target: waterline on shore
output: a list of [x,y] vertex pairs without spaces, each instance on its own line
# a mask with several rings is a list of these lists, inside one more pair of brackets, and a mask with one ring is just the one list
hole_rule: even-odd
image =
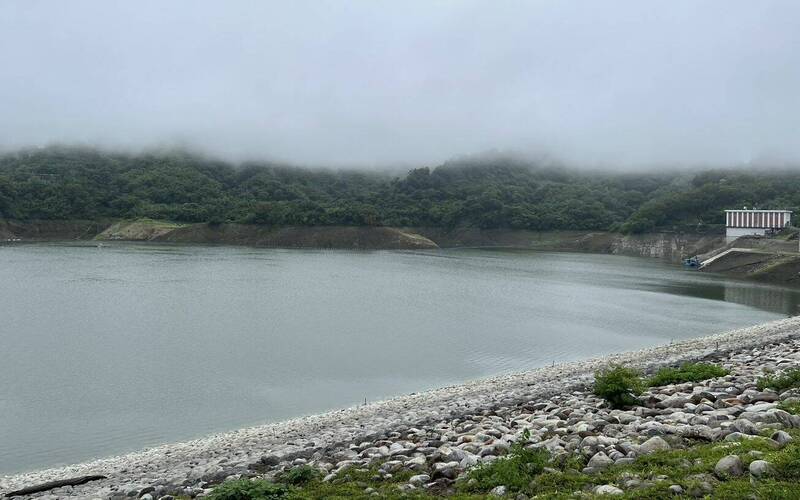
[[229,467],[244,466],[257,461],[265,454],[284,455],[311,447],[322,448],[341,442],[352,441],[403,425],[422,425],[481,408],[515,404],[521,401],[540,399],[590,381],[594,370],[612,363],[644,367],[661,365],[699,358],[712,353],[743,349],[776,342],[797,336],[800,331],[800,317],[793,317],[752,327],[706,337],[687,340],[667,345],[479,380],[467,383],[399,397],[362,406],[222,433],[191,441],[164,445],[134,453],[68,466],[0,478],[0,491],[6,491],[23,486],[60,478],[100,473],[108,475],[108,479],[84,488],[99,489],[110,485],[142,484],[158,480],[184,479],[212,467]]

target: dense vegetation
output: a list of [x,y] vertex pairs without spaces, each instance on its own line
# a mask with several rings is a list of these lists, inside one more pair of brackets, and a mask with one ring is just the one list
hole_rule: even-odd
[[266,163],[231,164],[185,153],[116,154],[87,148],[52,147],[19,151],[0,156],[0,217],[23,220],[44,219],[154,218],[186,222],[234,222],[279,225],[362,225],[553,229],[616,230],[639,232],[659,228],[679,227],[705,228],[723,223],[722,208],[749,206],[791,208],[800,206],[800,172],[774,172],[754,177],[742,171],[707,171],[700,173],[589,173],[505,157],[484,157],[449,162],[436,168],[417,168],[401,176],[372,172],[297,168]]

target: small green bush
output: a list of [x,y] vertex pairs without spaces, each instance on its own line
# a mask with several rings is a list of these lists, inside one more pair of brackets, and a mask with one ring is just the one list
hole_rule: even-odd
[[642,378],[641,373],[635,370],[619,366],[613,366],[595,373],[594,394],[603,398],[610,403],[613,408],[621,408],[638,404],[637,398],[644,390],[644,384]]
[[321,477],[321,472],[317,469],[308,465],[293,467],[292,469],[280,475],[276,478],[279,482],[291,485],[298,486],[304,485]]
[[763,390],[767,388],[773,389],[779,392],[784,391],[791,388],[800,387],[800,368],[795,368],[784,371],[782,375],[774,375],[770,374],[760,378],[757,382],[757,386],[759,390]]
[[652,387],[688,382],[697,382],[717,377],[721,377],[729,374],[728,370],[718,365],[707,363],[684,363],[679,368],[669,367],[662,368],[648,380],[648,385]]
[[533,478],[543,472],[544,468],[550,459],[550,453],[544,448],[525,449],[526,440],[513,444],[510,453],[506,456],[485,464],[480,465],[470,470],[467,476],[468,480],[476,479],[465,488],[469,491],[487,492],[497,486],[503,485],[512,491],[519,491],[526,488]]
[[289,486],[276,484],[265,480],[259,480],[253,481],[246,479],[239,479],[241,480],[227,481],[216,487],[208,498],[211,500],[281,500],[285,498],[289,492]]

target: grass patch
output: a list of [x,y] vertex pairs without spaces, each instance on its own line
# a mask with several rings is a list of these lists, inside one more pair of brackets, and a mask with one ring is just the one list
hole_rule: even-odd
[[594,394],[605,399],[614,408],[621,408],[638,404],[638,397],[644,390],[644,384],[642,378],[641,373],[635,370],[619,366],[613,366],[595,373]]
[[319,470],[311,466],[306,465],[295,467],[277,477],[277,481],[290,485],[299,486],[307,484],[315,480],[321,479],[322,475]]
[[751,485],[747,479],[736,479],[738,480],[722,483],[716,489],[714,498],[721,498],[734,500],[771,499],[796,499],[800,498],[800,493],[798,493],[798,484],[784,481],[767,480]]
[[[782,452],[775,455],[773,462],[776,470],[775,477],[782,479],[796,481],[800,481],[800,446],[793,442],[785,448]],[[795,440],[798,438],[795,435]]]
[[729,374],[729,370],[717,365],[709,363],[684,363],[679,368],[671,367],[665,367],[658,370],[653,376],[648,379],[647,384],[652,387],[689,382],[697,382],[713,378],[725,376]]
[[287,486],[263,480],[257,481],[253,481],[246,479],[231,481],[227,481],[216,487],[208,498],[211,500],[279,500],[287,498],[289,491]]
[[505,486],[512,492],[520,491],[526,488],[533,478],[542,473],[550,458],[549,452],[543,448],[529,449],[524,448],[527,439],[515,444],[509,454],[490,463],[477,466],[468,473],[462,489],[468,492],[486,492],[498,486]]
[[[711,480],[715,488],[711,498],[739,499],[760,498],[800,498],[797,492],[797,479],[800,475],[800,445],[792,443],[782,450],[774,450],[766,439],[756,438],[734,443],[717,443],[697,445],[686,449],[661,451],[638,458],[633,464],[614,466],[599,474],[587,475],[573,469],[565,469],[544,473],[534,478],[525,493],[538,498],[551,500],[573,498],[576,492],[594,499],[590,492],[595,485],[614,484],[626,490],[621,499],[661,499],[676,498],[668,489],[673,484],[679,485],[687,492],[701,481],[691,477],[702,474],[713,476],[714,465],[723,457],[732,454],[738,455],[743,461],[746,469],[750,462],[757,459],[764,459],[774,464],[776,472],[769,480],[751,484],[748,475],[726,481]],[[632,478],[645,482],[644,487],[633,489],[625,488],[625,481]],[[800,433],[792,429],[791,434],[797,439]],[[779,495],[785,491],[791,491],[792,495]],[[655,479],[660,476],[667,477],[660,482]],[[752,455],[751,451],[761,455]]]
[[758,389],[763,391],[763,390],[768,388],[780,392],[793,388],[800,387],[800,368],[793,368],[783,372],[781,375],[769,374],[758,379],[757,384]]
[[783,401],[778,404],[777,408],[787,412],[794,415],[800,415],[800,401],[794,401],[786,402],[788,401]]

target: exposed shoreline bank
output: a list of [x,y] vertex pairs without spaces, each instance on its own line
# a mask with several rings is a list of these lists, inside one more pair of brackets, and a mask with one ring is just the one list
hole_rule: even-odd
[[[722,233],[662,232],[627,234],[604,231],[570,230],[536,231],[515,229],[355,226],[292,226],[280,227],[227,223],[214,225],[205,223],[187,224],[145,219],[134,220],[72,221],[16,221],[0,220],[0,242],[110,241],[159,242],[182,244],[212,244],[289,249],[401,250],[427,250],[441,248],[500,248],[591,253],[653,258],[679,263],[688,257],[713,255],[729,247]],[[786,247],[796,248],[795,242],[771,240],[758,241],[744,238],[734,244],[758,250],[744,256],[730,255],[704,270],[773,284],[794,285],[800,284],[800,253],[780,250]]]
[[0,220],[0,241],[28,242],[78,240],[161,242],[181,243],[222,244],[277,248],[365,249],[369,250],[390,249],[478,248],[483,247],[510,248],[614,254],[660,258],[676,263],[686,257],[710,251],[722,245],[724,240],[721,234],[710,234],[659,232],[631,235],[601,231],[573,230],[533,231],[527,230],[462,228],[450,229],[430,227],[289,226],[281,227],[235,224],[183,224],[145,219],[131,221],[33,221],[25,222]]
[[50,480],[92,474],[105,474],[108,479],[77,487],[58,496],[107,497],[113,493],[158,484],[198,484],[211,478],[239,473],[266,456],[278,460],[334,454],[352,443],[371,440],[398,429],[435,427],[437,423],[486,409],[506,407],[566,393],[589,382],[594,371],[611,363],[647,368],[700,358],[716,353],[734,352],[797,338],[800,334],[800,316],[747,328],[647,349],[557,365],[514,374],[494,377],[395,398],[363,406],[218,434],[192,441],[165,445],[134,453],[63,467],[9,476],[0,478],[0,493]]

